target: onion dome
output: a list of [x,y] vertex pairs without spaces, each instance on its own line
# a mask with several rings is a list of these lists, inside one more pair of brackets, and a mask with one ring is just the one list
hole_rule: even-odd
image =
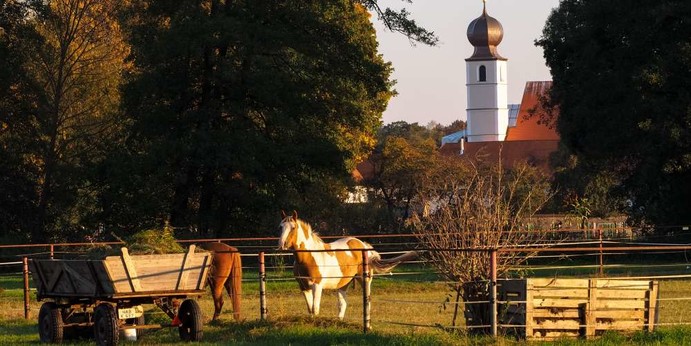
[[474,47],[474,52],[472,56],[465,60],[507,60],[499,55],[497,51],[497,47],[501,42],[503,38],[503,28],[500,22],[487,14],[485,5],[483,7],[483,12],[481,16],[473,20],[469,25],[467,31],[467,36],[469,41]]

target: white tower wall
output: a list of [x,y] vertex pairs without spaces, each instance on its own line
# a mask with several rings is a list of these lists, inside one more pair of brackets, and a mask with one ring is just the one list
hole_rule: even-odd
[[[493,60],[466,60],[467,98],[468,142],[494,141],[504,141],[508,125],[508,107],[507,60],[491,59]],[[480,66],[486,67],[486,77],[483,82],[480,78]]]

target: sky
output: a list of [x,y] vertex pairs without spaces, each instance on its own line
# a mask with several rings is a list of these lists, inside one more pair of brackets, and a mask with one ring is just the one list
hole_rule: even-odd
[[[394,67],[393,77],[398,95],[391,99],[383,117],[384,125],[396,121],[416,122],[423,126],[432,121],[447,126],[457,119],[466,120],[465,59],[472,55],[473,47],[467,40],[466,31],[469,23],[482,14],[482,0],[413,0],[412,5],[402,0],[379,0],[380,7],[396,9],[406,8],[418,24],[435,33],[441,42],[436,46],[430,47],[419,43],[413,44],[404,35],[386,30],[382,24],[373,17],[379,43],[379,51]],[[508,99],[511,104],[520,103],[526,81],[552,80],[540,49],[533,42],[540,37],[544,24],[552,9],[558,6],[558,0],[487,0],[487,13],[502,24],[504,31],[503,41],[498,47],[499,54],[508,59]]]

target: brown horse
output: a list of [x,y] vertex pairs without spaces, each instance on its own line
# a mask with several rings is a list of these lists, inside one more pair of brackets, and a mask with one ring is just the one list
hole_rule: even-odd
[[224,304],[223,293],[224,286],[232,300],[234,319],[239,321],[241,310],[240,302],[242,294],[242,288],[241,284],[242,276],[242,266],[240,254],[236,248],[223,243],[214,242],[199,244],[203,249],[214,252],[213,261],[208,281],[210,286],[215,307],[215,311],[213,317],[213,321],[218,318]]

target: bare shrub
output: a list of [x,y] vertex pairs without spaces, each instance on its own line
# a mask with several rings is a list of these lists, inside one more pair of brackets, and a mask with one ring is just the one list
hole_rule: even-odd
[[[432,250],[424,253],[426,258],[449,283],[449,287],[456,296],[456,304],[462,296],[464,302],[487,301],[489,296],[488,283],[490,272],[490,251],[451,251],[451,249],[494,249],[519,246],[533,245],[541,241],[540,233],[527,232],[530,219],[546,202],[551,195],[546,177],[541,171],[526,164],[516,164],[513,169],[504,170],[500,163],[488,165],[472,164],[466,161],[447,163],[442,172],[437,173],[437,177],[430,179],[429,187],[421,198],[427,206],[422,215],[417,215],[410,220],[415,233],[422,246]],[[466,326],[480,326],[489,324],[488,304],[466,304]],[[501,252],[497,260],[497,275],[506,275],[509,269],[526,261],[532,254],[509,252]],[[452,325],[456,324],[459,303],[456,305]],[[484,328],[472,328],[471,332],[484,332]]]

